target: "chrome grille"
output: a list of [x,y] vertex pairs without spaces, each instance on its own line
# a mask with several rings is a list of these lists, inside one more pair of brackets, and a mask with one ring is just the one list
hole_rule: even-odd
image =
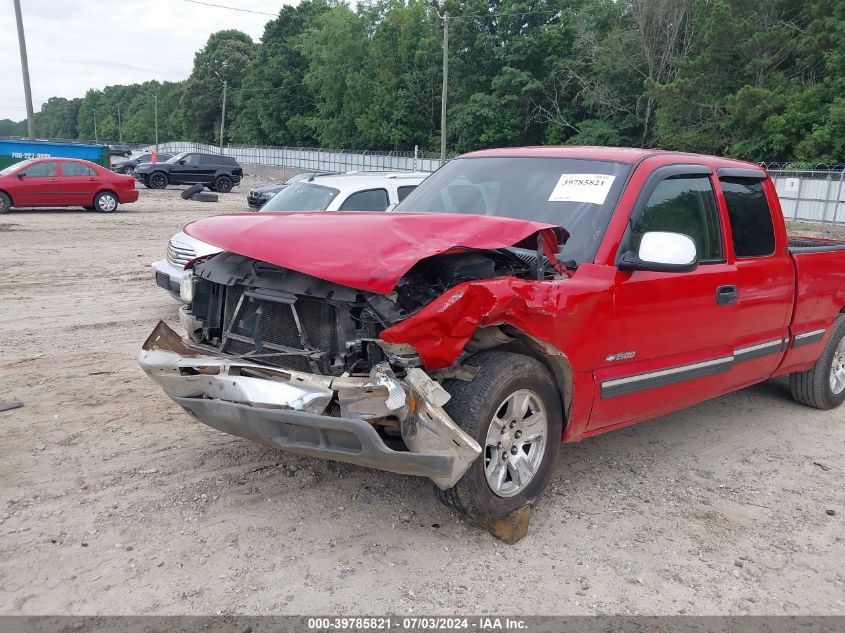
[[194,249],[175,243],[171,240],[168,244],[166,258],[169,263],[183,269],[188,262],[196,258],[196,253]]

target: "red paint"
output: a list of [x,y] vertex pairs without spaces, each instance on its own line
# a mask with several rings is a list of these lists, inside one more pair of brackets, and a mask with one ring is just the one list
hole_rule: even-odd
[[[515,245],[542,231],[544,238],[544,249],[549,255],[555,251],[558,237],[565,239],[565,232],[549,224],[497,217],[443,214],[388,214],[384,213],[318,212],[314,213],[252,213],[205,218],[186,225],[184,231],[191,236],[230,252],[291,269],[346,286],[383,294],[389,293],[405,273],[419,260],[457,248],[490,249]],[[537,248],[535,239],[528,247]]]
[[[721,167],[757,167],[740,161],[699,155],[621,148],[544,148],[488,149],[474,156],[555,157],[616,160],[636,164],[593,261],[561,279],[541,282],[509,277],[463,283],[449,290],[409,318],[383,331],[381,337],[388,342],[412,344],[428,371],[448,367],[458,359],[478,327],[506,323],[543,342],[566,357],[573,370],[572,399],[563,441],[572,441],[677,410],[780,374],[809,369],[818,357],[826,341],[791,349],[794,335],[830,326],[845,306],[845,251],[790,255],[781,209],[770,179],[764,185],[774,220],[776,247],[772,256],[743,259],[734,256],[727,210],[716,171]],[[356,288],[387,294],[414,262],[459,247],[482,249],[517,244],[543,231],[547,253],[552,246],[550,225],[494,217],[438,214],[315,214],[227,216],[198,221],[185,228],[189,234],[228,250]],[[620,272],[614,264],[633,209],[654,170],[667,165],[703,165],[710,168],[722,229],[724,262],[705,264],[688,273]],[[731,359],[722,372],[610,397],[603,394],[602,384],[725,358]],[[790,347],[740,361],[742,350],[789,338]],[[715,290],[721,285],[737,285],[740,299],[736,305],[716,305]],[[612,355],[634,351],[636,356],[616,362]]]
[[[4,176],[0,176],[0,190],[9,195],[15,207],[75,206],[92,206],[95,195],[102,191],[109,190],[117,195],[119,203],[125,204],[137,201],[139,196],[133,177],[115,173],[89,161],[77,159],[53,158],[45,158],[29,162]],[[56,176],[17,177],[22,173],[41,163],[56,163]],[[95,175],[67,175],[65,165],[74,164],[81,164],[93,171]]]
[[[776,252],[770,257],[742,259],[734,257],[727,210],[716,172],[719,167],[751,167],[746,163],[713,157],[611,148],[605,153],[596,148],[522,148],[515,150],[488,150],[474,155],[519,156],[562,156],[576,158],[641,161],[626,187],[593,264],[582,265],[566,280],[541,282],[511,279],[468,282],[452,289],[412,317],[384,331],[380,337],[390,342],[413,344],[427,369],[447,368],[455,361],[478,326],[506,323],[550,344],[568,358],[574,370],[573,401],[563,441],[572,441],[657,416],[757,383],[776,375],[810,368],[822,350],[822,342],[739,362],[721,373],[607,399],[601,398],[601,382],[733,355],[733,351],[822,327],[829,329],[835,317],[845,306],[845,251],[790,256],[780,205],[770,179],[764,185],[775,224]],[[646,181],[658,167],[675,164],[707,165],[714,171],[710,179],[716,194],[723,235],[724,263],[700,265],[693,273],[618,272],[614,264],[632,210]],[[715,304],[715,290],[719,285],[738,285],[741,301],[732,307]],[[605,360],[608,355],[636,350],[636,357],[622,362]]]

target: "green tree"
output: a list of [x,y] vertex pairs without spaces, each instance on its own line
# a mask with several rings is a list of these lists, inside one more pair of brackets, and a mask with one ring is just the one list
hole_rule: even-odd
[[[206,45],[195,56],[193,71],[185,83],[181,99],[182,118],[185,132],[193,140],[205,142],[214,142],[219,132],[222,113],[223,81],[227,82],[228,91],[235,92],[241,85],[244,73],[253,51],[254,45],[250,37],[244,33],[236,30],[226,30],[211,34]],[[233,99],[229,99],[227,105],[227,119],[231,121],[237,120],[239,116],[237,102]]]

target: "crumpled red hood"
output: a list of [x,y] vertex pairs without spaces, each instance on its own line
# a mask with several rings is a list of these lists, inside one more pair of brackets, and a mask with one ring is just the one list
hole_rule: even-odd
[[[419,260],[457,248],[492,249],[513,246],[541,231],[545,251],[552,261],[559,240],[564,240],[569,234],[560,227],[544,223],[500,217],[456,214],[315,212],[311,213],[255,213],[209,217],[187,224],[184,229],[187,234],[224,250],[347,286],[382,294],[388,294],[405,273]],[[536,242],[526,246],[535,248]]]

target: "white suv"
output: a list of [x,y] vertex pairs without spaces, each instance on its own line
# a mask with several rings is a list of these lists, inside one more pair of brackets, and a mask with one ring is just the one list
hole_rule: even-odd
[[[348,174],[317,176],[291,184],[275,195],[260,209],[260,213],[298,211],[384,211],[399,203],[427,177],[429,173],[393,172],[352,172]],[[165,258],[152,264],[153,273],[157,284],[179,299],[181,281],[185,275],[185,266],[194,259],[219,252],[218,248],[194,238],[181,231],[169,241]]]

